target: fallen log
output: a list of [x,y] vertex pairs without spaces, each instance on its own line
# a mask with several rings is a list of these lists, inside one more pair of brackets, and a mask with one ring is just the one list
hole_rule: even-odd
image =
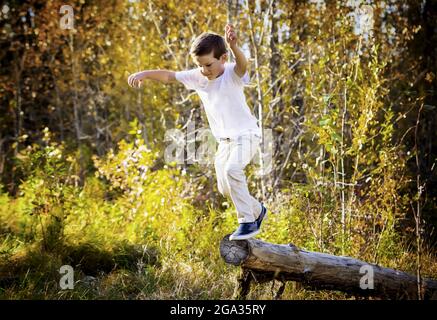
[[[250,282],[255,281],[260,283],[272,280],[289,281],[301,282],[305,287],[314,290],[336,290],[355,295],[367,297],[371,296],[386,299],[418,299],[418,292],[417,277],[407,273],[358,260],[353,258],[303,250],[291,244],[285,245],[273,244],[254,239],[230,241],[227,234],[220,243],[220,253],[225,262],[242,267],[242,272],[238,297],[244,299],[250,289]],[[437,299],[437,280],[429,279],[422,279],[422,294],[424,299]],[[284,290],[283,286],[280,290]]]

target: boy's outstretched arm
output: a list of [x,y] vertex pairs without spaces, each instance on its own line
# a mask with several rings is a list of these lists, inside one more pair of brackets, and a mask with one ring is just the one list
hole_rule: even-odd
[[169,83],[176,82],[175,73],[176,72],[165,70],[145,70],[130,75],[128,78],[128,83],[131,87],[136,88],[140,88],[142,83],[144,79],[156,80],[165,83]]
[[230,48],[235,58],[236,62],[235,68],[234,69],[237,75],[241,77],[243,77],[246,72],[247,68],[247,60],[244,54],[239,48],[237,44],[237,40],[238,40],[232,24],[227,24],[225,28],[225,40],[228,45]]

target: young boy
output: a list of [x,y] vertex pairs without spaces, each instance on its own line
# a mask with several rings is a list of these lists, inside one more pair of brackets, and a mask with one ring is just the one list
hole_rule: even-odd
[[[165,83],[169,83],[178,81],[184,84],[187,89],[196,91],[201,98],[212,133],[219,143],[217,152],[215,156],[215,169],[217,176],[218,189],[221,194],[231,199],[236,208],[239,225],[238,229],[230,236],[230,240],[239,240],[251,238],[260,232],[260,226],[267,213],[267,209],[253,197],[249,194],[244,169],[254,156],[261,140],[261,131],[257,124],[257,120],[252,114],[246,102],[242,86],[250,81],[247,70],[247,60],[237,44],[237,38],[233,26],[229,24],[225,26],[225,39],[216,33],[204,33],[197,37],[191,47],[190,53],[198,68],[176,72],[164,70],[146,70],[130,75],[128,81],[130,86],[139,88],[144,79],[158,80]],[[233,53],[236,61],[235,63],[227,63],[227,54],[226,43]]]

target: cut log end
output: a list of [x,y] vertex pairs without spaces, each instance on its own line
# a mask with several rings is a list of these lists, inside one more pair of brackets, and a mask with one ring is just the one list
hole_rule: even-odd
[[249,248],[248,244],[246,240],[229,240],[230,235],[226,235],[220,242],[220,252],[221,256],[225,261],[227,263],[234,265],[239,266],[246,260],[249,255]]

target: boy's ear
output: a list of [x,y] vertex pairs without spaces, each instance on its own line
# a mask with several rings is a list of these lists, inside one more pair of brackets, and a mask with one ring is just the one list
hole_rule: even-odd
[[220,60],[226,62],[228,59],[228,53],[224,53],[220,58]]

